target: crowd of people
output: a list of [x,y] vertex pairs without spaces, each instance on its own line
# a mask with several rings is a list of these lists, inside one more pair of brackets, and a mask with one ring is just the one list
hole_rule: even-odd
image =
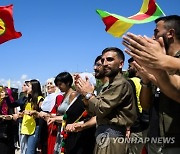
[[[23,96],[22,94],[17,101],[13,99],[11,89],[1,86],[0,91],[0,153],[5,154],[15,154],[15,133],[13,130],[18,122],[18,142],[21,154],[34,154],[38,153],[43,154],[103,154],[180,154],[180,125],[178,121],[180,114],[180,55],[180,16],[176,15],[172,15],[158,18],[155,22],[154,38],[128,33],[123,38],[122,44],[126,47],[125,52],[132,57],[128,60],[129,68],[125,74],[122,70],[125,60],[124,52],[116,47],[109,47],[104,49],[101,54],[94,60],[94,76],[90,73],[83,73],[71,75],[69,72],[61,72],[54,78],[48,79],[46,84],[47,92],[46,97],[42,94],[40,82],[35,79],[29,81],[25,81],[22,87]],[[162,139],[155,142],[151,142],[152,138]],[[130,139],[122,142],[118,139]],[[164,139],[168,139],[173,142],[165,142]],[[19,106],[19,110],[14,110]]]

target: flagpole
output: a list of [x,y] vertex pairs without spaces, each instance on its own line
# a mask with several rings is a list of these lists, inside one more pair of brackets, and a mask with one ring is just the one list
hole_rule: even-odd
[[162,10],[156,2],[156,5],[162,13],[165,17],[166,16],[164,12]]
[[10,90],[11,86],[11,83],[9,82],[11,82],[9,78],[7,85]]

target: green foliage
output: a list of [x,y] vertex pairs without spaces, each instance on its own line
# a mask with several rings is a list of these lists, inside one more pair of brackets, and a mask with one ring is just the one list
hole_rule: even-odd
[[127,79],[129,75],[128,71],[124,71],[123,74],[123,76]]

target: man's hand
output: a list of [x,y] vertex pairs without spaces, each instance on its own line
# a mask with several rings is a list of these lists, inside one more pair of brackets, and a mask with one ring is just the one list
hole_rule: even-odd
[[75,123],[74,126],[75,132],[77,132],[81,131],[85,129],[85,125],[84,122],[77,122],[79,123]]
[[71,124],[67,124],[66,129],[67,132],[74,132],[75,131],[74,124],[75,123]]
[[127,36],[123,36],[123,45],[127,47],[128,48],[124,51],[135,59],[142,62],[144,66],[146,66],[152,68],[162,68],[163,62],[163,57],[166,56],[166,52],[163,40],[163,39],[161,36],[158,40],[154,40],[145,36],[144,37],[135,35],[131,33],[127,33]]
[[93,93],[94,89],[94,86],[90,84],[89,80],[86,76],[86,80],[83,80],[78,74],[75,78],[75,84],[76,90],[84,96],[88,93]]
[[154,74],[152,74],[156,72],[157,71],[150,68],[143,66],[141,66],[138,62],[134,61],[132,63],[136,70],[137,70],[137,74],[144,82],[148,83],[150,81],[154,83],[156,86],[157,84],[157,82]]

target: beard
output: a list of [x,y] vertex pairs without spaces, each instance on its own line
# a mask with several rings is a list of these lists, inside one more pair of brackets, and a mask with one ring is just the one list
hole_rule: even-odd
[[105,73],[103,72],[95,72],[95,78],[97,79],[101,79],[105,77]]
[[110,78],[114,77],[121,71],[118,69],[112,69],[114,70],[108,69],[108,71],[105,70],[105,76],[109,77]]
[[169,43],[168,39],[165,35],[165,34],[161,37],[163,38],[164,46],[165,46],[166,54],[168,54],[169,47]]

